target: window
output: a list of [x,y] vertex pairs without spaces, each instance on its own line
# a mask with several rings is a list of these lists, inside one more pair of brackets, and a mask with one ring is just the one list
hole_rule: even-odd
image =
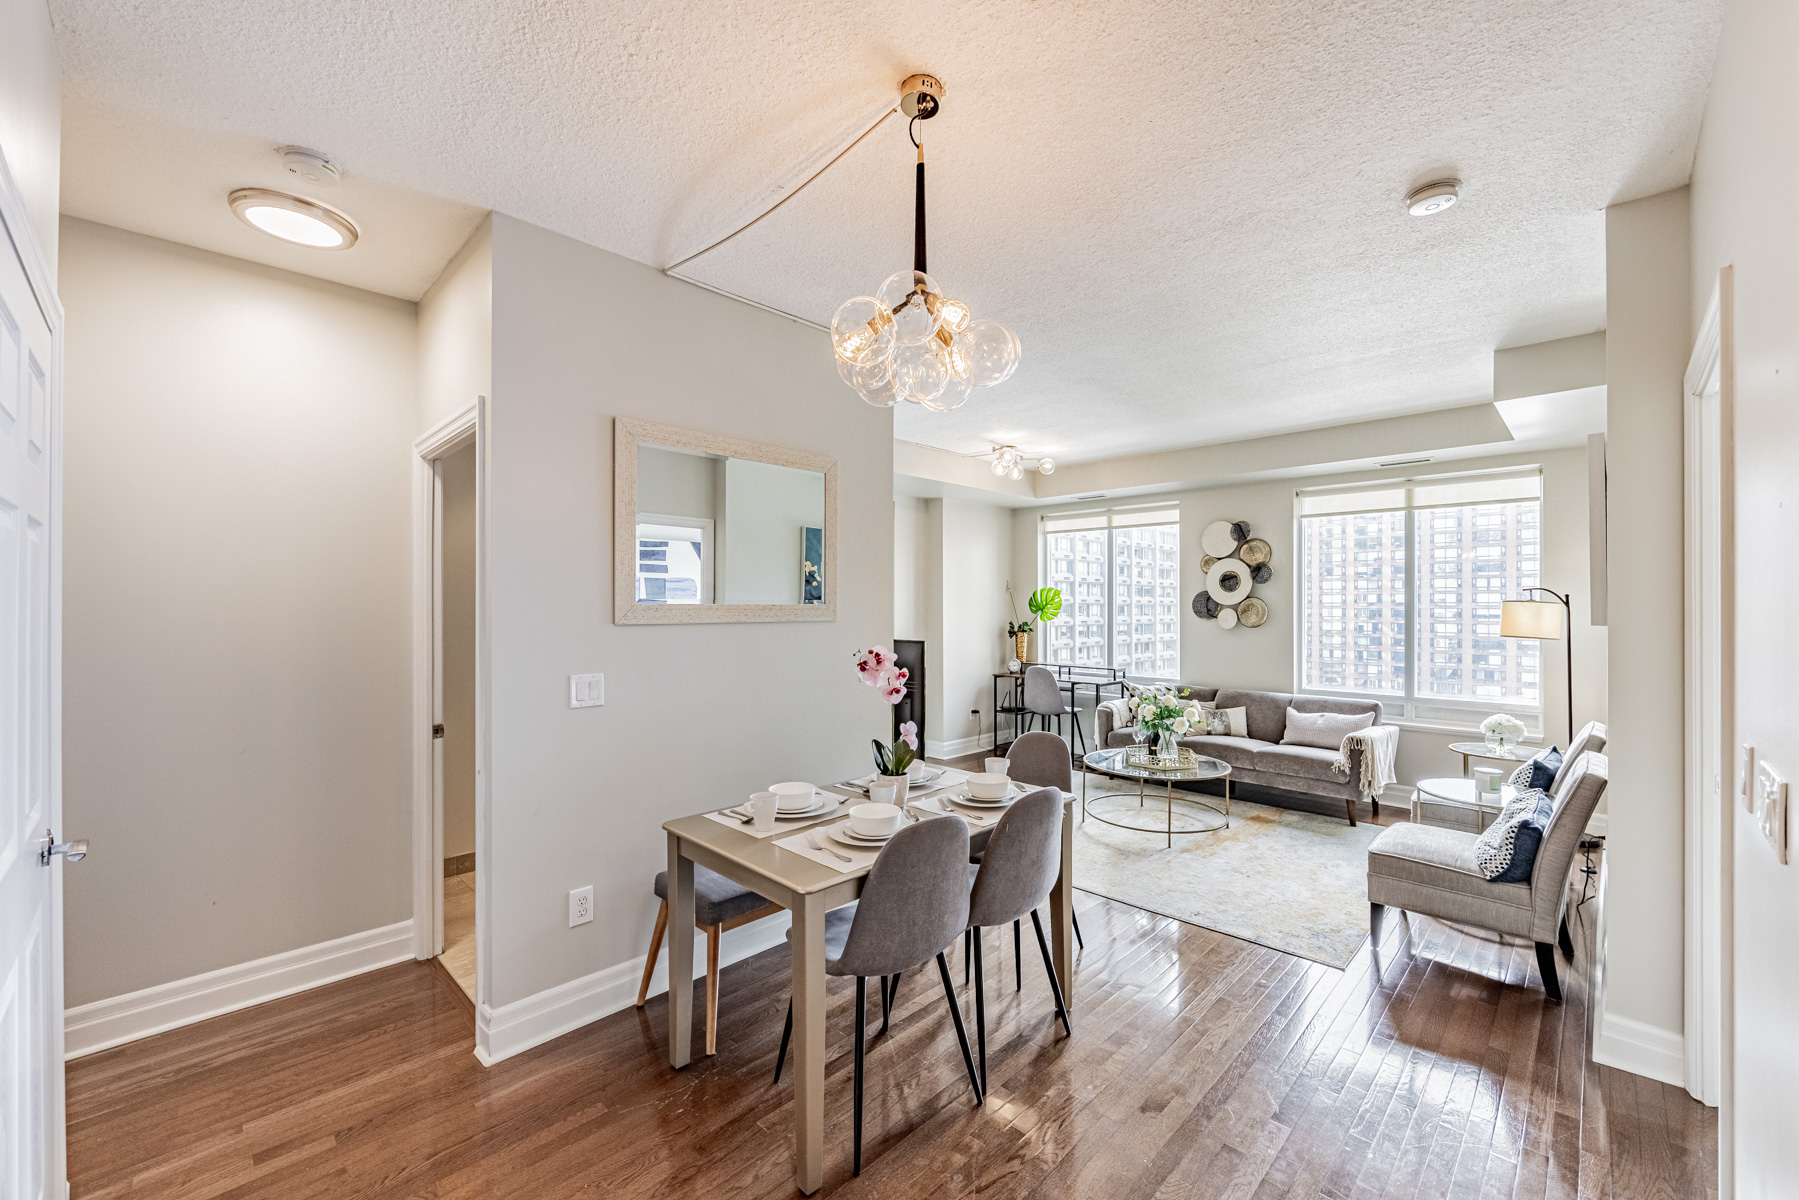
[[[1530,724],[1541,716],[1540,642],[1498,637],[1500,603],[1539,583],[1542,541],[1541,476],[1535,470],[1494,475],[1459,476],[1307,491],[1299,494],[1300,691],[1365,694],[1382,700],[1394,716],[1462,722],[1475,712],[1513,711]],[[1345,593],[1335,564],[1346,550],[1353,555],[1350,589]],[[1353,628],[1349,655],[1342,651],[1344,623]]]
[[710,548],[713,535],[713,520],[705,518],[654,517],[637,524],[636,601],[645,604],[695,604],[712,602],[712,558]]
[[1131,676],[1172,679],[1178,676],[1180,603],[1179,554],[1180,530],[1178,509],[1155,509],[1066,514],[1043,519],[1046,584],[1062,591],[1063,616],[1038,630],[1046,661],[1075,665],[1122,668]]

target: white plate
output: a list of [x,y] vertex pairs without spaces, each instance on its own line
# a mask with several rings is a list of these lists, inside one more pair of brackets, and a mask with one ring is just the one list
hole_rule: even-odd
[[840,797],[820,793],[815,795],[813,805],[809,808],[796,811],[777,811],[776,820],[786,820],[813,817],[829,811],[842,801]]
[[1002,808],[1008,806],[1023,794],[1015,790],[1005,798],[991,800],[977,798],[964,794],[941,797],[956,804],[979,808]]
[[875,839],[865,839],[851,832],[845,824],[831,827],[825,832],[835,841],[841,844],[864,850],[884,846],[892,836]]

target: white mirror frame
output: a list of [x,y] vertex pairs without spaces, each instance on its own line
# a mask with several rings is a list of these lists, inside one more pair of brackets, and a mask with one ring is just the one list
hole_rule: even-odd
[[[789,448],[633,419],[615,418],[614,495],[615,558],[614,567],[614,624],[695,624],[835,621],[837,613],[835,594],[838,584],[837,525],[837,463],[834,459]],[[824,516],[824,602],[820,604],[637,604],[636,597],[637,451],[640,443],[821,473],[825,481]]]

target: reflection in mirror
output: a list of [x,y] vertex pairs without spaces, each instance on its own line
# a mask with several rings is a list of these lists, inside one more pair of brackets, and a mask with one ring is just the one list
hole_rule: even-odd
[[640,604],[692,604],[822,605],[828,583],[824,576],[825,477],[823,473],[676,448],[639,443],[637,449],[635,601]]

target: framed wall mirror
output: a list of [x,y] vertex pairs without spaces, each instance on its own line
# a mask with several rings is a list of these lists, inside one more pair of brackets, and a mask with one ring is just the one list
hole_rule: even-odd
[[615,420],[615,514],[614,624],[642,624],[831,621],[836,617],[836,461],[812,453],[666,425],[621,418]]

